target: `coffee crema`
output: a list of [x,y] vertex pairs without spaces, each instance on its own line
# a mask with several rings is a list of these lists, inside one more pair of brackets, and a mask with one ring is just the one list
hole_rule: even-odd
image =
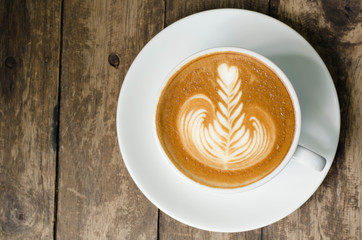
[[288,152],[293,140],[295,128],[295,118],[293,104],[287,90],[277,75],[260,61],[248,55],[235,52],[218,52],[201,56],[185,64],[169,78],[159,98],[156,113],[156,128],[158,137],[164,151],[175,166],[185,175],[195,181],[207,186],[219,188],[235,188],[245,186],[255,182],[263,178],[273,171],[281,163]]

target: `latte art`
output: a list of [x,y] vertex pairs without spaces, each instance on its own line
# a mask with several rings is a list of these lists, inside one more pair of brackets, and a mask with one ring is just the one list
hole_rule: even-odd
[[295,121],[293,104],[287,90],[277,75],[259,60],[245,54],[236,52],[217,52],[206,54],[188,62],[182,66],[169,78],[160,95],[157,105],[155,124],[158,138],[163,150],[173,165],[189,178],[204,185],[219,188],[235,188],[245,186],[264,178],[280,165],[289,150],[293,140],[295,128]]
[[[220,100],[216,105],[204,94],[196,94],[188,99],[182,106],[178,118],[178,128],[180,132],[180,137],[185,148],[193,157],[204,164],[215,168],[232,170],[242,168],[253,165],[262,160],[268,155],[275,141],[275,127],[272,121],[268,123],[263,123],[256,116],[252,116],[246,119],[243,110],[241,83],[237,67],[228,65],[224,63],[219,65],[217,70],[219,77],[217,81],[219,88],[217,92],[219,96]],[[253,128],[249,129],[245,126],[244,121],[251,121]],[[271,119],[263,111],[264,119]],[[206,119],[210,120],[206,124]]]

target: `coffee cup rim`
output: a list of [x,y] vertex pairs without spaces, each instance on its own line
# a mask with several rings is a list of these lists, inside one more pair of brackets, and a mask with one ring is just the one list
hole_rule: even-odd
[[[206,190],[218,193],[236,193],[245,192],[256,189],[261,186],[267,183],[279,174],[286,166],[292,158],[299,142],[301,127],[301,111],[298,97],[291,82],[284,72],[273,62],[266,57],[254,51],[248,49],[237,47],[227,47],[215,47],[206,49],[193,54],[183,60],[170,71],[164,79],[162,84],[159,90],[153,105],[153,131],[160,153],[167,161],[175,173],[187,183]],[[171,76],[173,76],[182,66],[195,59],[208,54],[218,53],[219,52],[233,52],[245,54],[260,61],[276,74],[282,82],[291,98],[294,110],[295,120],[295,129],[292,143],[286,155],[281,163],[270,173],[261,179],[255,182],[245,186],[234,188],[220,188],[203,185],[191,179],[185,175],[174,165],[165,152],[158,137],[156,127],[156,113],[160,97]]]

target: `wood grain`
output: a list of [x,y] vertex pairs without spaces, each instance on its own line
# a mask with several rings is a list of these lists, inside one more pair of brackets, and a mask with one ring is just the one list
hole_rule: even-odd
[[362,139],[361,125],[362,119],[361,112],[362,72],[362,18],[360,1],[310,1],[306,2],[294,0],[284,0],[279,2],[272,1],[271,12],[273,16],[288,24],[306,38],[318,52],[328,67],[336,86],[341,108],[342,124],[340,140],[337,154],[331,169],[322,185],[306,204],[289,216],[263,230],[263,239],[362,239],[361,229],[362,223],[361,201],[362,187],[361,145]]
[[60,1],[43,1],[36,3],[36,1],[0,1],[0,126],[0,239],[53,239],[53,231],[56,148],[58,88],[59,64],[60,14]]
[[116,134],[116,108],[121,84],[126,72],[136,55],[146,43],[158,32],[162,29],[164,17],[164,5],[158,1],[64,1],[62,71],[61,77],[60,112],[59,189],[58,217],[57,228],[57,239],[157,239],[157,208],[148,201],[140,192],[133,182],[124,165],[119,149]]

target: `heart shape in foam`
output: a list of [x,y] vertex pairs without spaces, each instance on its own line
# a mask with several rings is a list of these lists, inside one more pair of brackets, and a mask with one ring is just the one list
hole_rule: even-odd
[[222,64],[218,67],[218,71],[219,75],[225,85],[229,86],[237,81],[238,75],[238,69],[234,66],[230,66],[229,68],[227,64]]

